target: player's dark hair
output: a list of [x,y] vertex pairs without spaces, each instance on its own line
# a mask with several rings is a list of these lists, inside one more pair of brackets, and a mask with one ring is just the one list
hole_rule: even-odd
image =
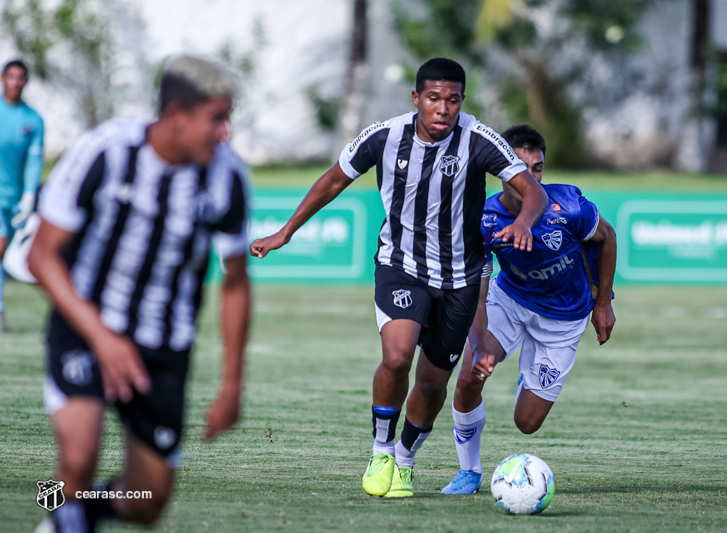
[[513,148],[519,148],[529,151],[536,151],[541,150],[545,156],[546,150],[546,143],[544,138],[533,126],[526,124],[512,126],[501,134],[505,141]]
[[210,96],[202,92],[185,78],[174,73],[165,73],[162,75],[159,92],[159,114],[161,115],[168,106],[170,102],[175,101],[185,109],[190,109],[210,99]]
[[28,77],[29,70],[26,64],[22,60],[16,59],[10,61],[5,64],[2,70],[2,74],[5,75],[10,68],[16,67],[22,69],[26,78]]
[[426,81],[440,81],[459,82],[461,85],[461,92],[464,97],[466,79],[465,72],[462,66],[454,60],[439,57],[430,59],[420,66],[416,76],[416,92],[420,93],[424,90]]

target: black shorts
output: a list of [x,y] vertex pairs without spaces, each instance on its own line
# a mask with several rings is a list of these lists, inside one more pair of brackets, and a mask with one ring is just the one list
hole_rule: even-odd
[[426,356],[433,365],[444,370],[451,370],[455,368],[460,357],[476,312],[479,298],[479,284],[462,288],[445,290],[432,287],[420,280],[393,267],[377,264],[375,271],[375,300],[379,330],[387,320],[400,319],[411,319],[422,325],[419,344]]
[[[134,393],[132,400],[127,403],[117,401],[114,405],[123,424],[138,438],[164,457],[169,457],[172,463],[181,438],[183,425],[185,385],[191,351],[151,350],[137,346],[150,378],[151,388],[147,394]],[[53,412],[62,406],[66,398],[74,396],[85,396],[97,398],[105,402],[101,374],[96,359],[83,338],[79,336],[59,314],[52,313],[48,330],[48,367],[49,379],[46,383],[45,397],[47,410]]]

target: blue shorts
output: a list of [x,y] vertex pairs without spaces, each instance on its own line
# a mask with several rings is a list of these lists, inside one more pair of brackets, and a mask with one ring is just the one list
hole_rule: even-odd
[[11,220],[13,216],[13,211],[9,208],[0,208],[0,238],[7,237],[9,242],[12,238],[14,234],[14,229],[11,223]]

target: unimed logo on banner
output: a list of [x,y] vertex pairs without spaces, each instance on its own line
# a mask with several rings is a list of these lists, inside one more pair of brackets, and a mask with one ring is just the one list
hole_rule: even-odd
[[635,280],[727,282],[727,201],[693,200],[678,201],[634,200],[622,204],[618,212],[619,257],[617,270],[624,279]]

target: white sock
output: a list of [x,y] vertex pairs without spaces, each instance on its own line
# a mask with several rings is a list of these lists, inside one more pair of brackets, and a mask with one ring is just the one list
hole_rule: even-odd
[[454,403],[452,406],[452,411],[454,422],[453,430],[456,448],[459,459],[461,469],[467,471],[473,471],[477,473],[482,473],[482,467],[480,459],[480,454],[481,434],[485,424],[485,410],[484,401],[482,401],[479,406],[469,413],[461,413],[454,408]]
[[372,455],[377,455],[381,453],[385,453],[391,455],[395,455],[395,444],[393,439],[386,442],[382,442],[378,440],[374,440],[373,449]]
[[431,431],[420,434],[414,443],[411,450],[407,449],[404,445],[401,440],[396,445],[395,452],[396,464],[399,466],[403,466],[413,468],[413,464],[416,453],[421,447],[423,443],[431,433]]

